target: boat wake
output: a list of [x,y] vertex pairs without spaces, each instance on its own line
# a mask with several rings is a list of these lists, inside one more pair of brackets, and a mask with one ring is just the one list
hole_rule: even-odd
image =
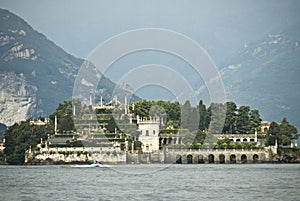
[[103,164],[95,163],[92,164],[85,164],[81,165],[77,164],[75,165],[71,165],[71,167],[76,168],[95,168],[93,167],[108,168],[113,166]]

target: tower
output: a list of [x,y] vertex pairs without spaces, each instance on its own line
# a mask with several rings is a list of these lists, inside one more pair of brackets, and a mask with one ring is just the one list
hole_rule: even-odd
[[127,96],[125,94],[125,102],[124,100],[125,104],[124,102],[125,115],[127,115],[128,114],[128,110],[127,106],[128,108],[127,103]]
[[89,101],[89,105],[92,106],[92,94],[90,93]]
[[54,127],[54,131],[56,135],[57,133],[57,116],[55,114],[55,120],[54,125],[55,123]]
[[138,124],[138,128],[140,132],[139,139],[142,143],[142,151],[146,153],[158,151],[159,149],[159,128],[160,122],[155,119],[151,118],[150,120],[144,119],[146,120],[140,120],[138,116],[137,118]]
[[100,107],[103,107],[103,97],[101,95],[100,100]]

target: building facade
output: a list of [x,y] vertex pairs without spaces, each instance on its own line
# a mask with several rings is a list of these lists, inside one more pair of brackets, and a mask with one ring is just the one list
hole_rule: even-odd
[[158,119],[154,119],[150,118],[149,120],[147,119],[141,119],[138,117],[137,116],[137,120],[139,135],[139,140],[142,144],[142,151],[145,153],[149,153],[154,152],[159,150],[159,130],[160,122]]

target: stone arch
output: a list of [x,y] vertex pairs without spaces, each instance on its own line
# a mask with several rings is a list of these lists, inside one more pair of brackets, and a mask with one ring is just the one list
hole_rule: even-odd
[[204,158],[204,156],[200,154],[199,156],[198,154],[198,163],[205,163]]
[[230,163],[235,164],[236,162],[236,155],[235,154],[231,154],[230,157]]
[[241,140],[240,139],[236,139],[236,142],[240,142]]
[[244,137],[243,142],[247,142],[247,139],[245,138]]
[[178,154],[177,156],[176,154],[176,163],[178,164],[182,164],[182,156]]
[[260,157],[256,154],[254,154],[253,157],[253,163],[254,163],[258,162],[259,158]]
[[193,157],[190,153],[188,156],[187,154],[187,162],[188,164],[192,164],[193,162]]
[[219,156],[219,160],[221,164],[224,164],[225,162],[225,155],[224,154],[220,154]]
[[247,163],[247,157],[244,153],[241,157],[241,163]]
[[251,142],[255,142],[255,139],[251,138],[250,141]]
[[209,154],[208,157],[208,162],[210,163],[214,163],[214,158],[215,158],[213,154]]

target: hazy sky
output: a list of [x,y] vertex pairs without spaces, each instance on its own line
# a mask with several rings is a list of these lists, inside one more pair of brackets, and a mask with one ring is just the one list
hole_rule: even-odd
[[[0,0],[0,7],[9,10],[23,18],[35,29],[44,34],[68,52],[78,57],[85,58],[98,44],[111,37],[122,32],[132,29],[150,27],[169,29],[183,33],[197,41],[207,49],[213,57],[218,57],[223,48],[231,48],[240,46],[243,43],[254,41],[264,34],[282,29],[286,26],[292,26],[299,23],[300,19],[299,15],[300,1],[294,0],[295,1],[269,0],[265,1],[257,0],[248,1],[242,0],[216,1],[178,1],[174,0],[160,1],[132,1],[128,0],[122,1],[106,1],[90,0],[86,1],[52,0],[45,0],[41,1],[37,0]],[[219,60],[223,58],[215,58]]]
[[[189,37],[195,41],[207,51],[219,69],[232,64],[231,58],[242,48],[247,44],[260,42],[265,40],[269,34],[275,34],[295,31],[294,35],[298,41],[300,26],[300,0],[209,0],[205,1],[199,0],[182,1],[178,0],[156,0],[152,1],[130,0],[109,0],[105,1],[97,0],[84,1],[80,0],[0,0],[0,7],[9,10],[22,18],[38,31],[42,33],[69,53],[81,58],[86,58],[99,44],[116,35],[133,29],[148,28],[161,28],[173,30]],[[196,83],[195,88],[202,84],[197,76],[193,77],[194,73],[187,70],[188,66],[180,59],[156,52],[143,52],[144,54],[129,55],[118,63],[114,63],[106,75],[117,83],[121,76],[129,72],[130,68],[145,64],[156,63],[182,69],[179,73],[186,76],[191,83]],[[144,98],[151,99],[151,93],[147,92]],[[153,97],[157,98],[158,90],[154,89]],[[166,91],[161,91],[161,97],[166,95]],[[281,78],[288,81],[287,77]],[[294,73],[295,79],[298,74]]]

